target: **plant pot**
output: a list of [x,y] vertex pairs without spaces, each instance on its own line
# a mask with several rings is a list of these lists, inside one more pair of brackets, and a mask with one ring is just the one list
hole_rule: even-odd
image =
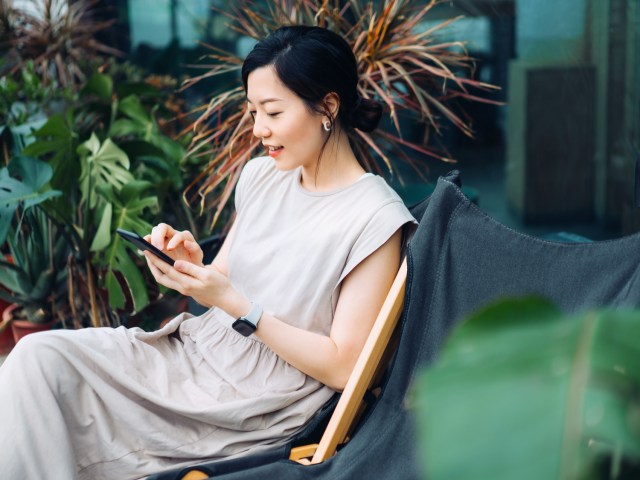
[[[4,321],[4,310],[12,305],[12,304],[0,298],[0,355],[7,355],[12,349],[15,343],[12,330],[10,325],[10,321]],[[11,263],[13,263],[13,259],[11,255],[5,255],[5,259]]]
[[[9,320],[5,321],[4,316],[0,322],[0,355],[7,355],[12,349],[15,343],[11,326]],[[11,305],[1,300],[0,299],[0,311],[3,312]]]
[[3,311],[3,324],[10,323],[14,341],[17,342],[26,335],[37,332],[42,331],[50,330],[56,322],[54,321],[43,323],[36,323],[25,320],[18,320],[13,317],[13,311],[20,306],[16,304],[12,304]]

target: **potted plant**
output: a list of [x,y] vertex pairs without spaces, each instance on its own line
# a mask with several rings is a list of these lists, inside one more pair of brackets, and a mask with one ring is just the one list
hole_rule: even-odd
[[[168,121],[179,114],[180,105],[168,91],[172,79],[155,77],[147,81],[139,70],[126,63],[120,64],[99,57],[118,53],[93,38],[96,32],[109,26],[111,22],[93,21],[94,0],[46,0],[32,10],[9,4],[0,12],[1,44],[6,61],[0,67],[0,98],[0,113],[4,112],[4,125],[0,125],[0,145],[6,164],[21,155],[39,158],[51,167],[50,187],[61,194],[40,205],[50,220],[67,240],[70,251],[66,264],[67,284],[66,306],[73,326],[117,326],[126,322],[131,313],[143,310],[159,293],[144,267],[144,262],[115,235],[116,227],[145,233],[161,217],[179,227],[197,231],[193,216],[186,205],[174,199],[181,194],[185,166],[185,144],[174,140],[171,136],[181,130],[180,123]],[[55,108],[50,108],[51,91],[55,94]]]
[[5,355],[9,353],[12,349],[15,344],[12,329],[11,331],[10,321],[3,321],[2,314],[6,308],[12,304],[1,298],[0,299],[0,355]]
[[61,235],[57,235],[53,223],[39,206],[24,212],[24,222],[16,232],[11,232],[7,239],[8,248],[13,259],[13,264],[0,259],[0,264],[4,267],[0,274],[0,282],[7,291],[0,291],[0,297],[13,302],[3,313],[3,324],[11,326],[15,343],[27,333],[49,329],[66,317],[60,313],[60,305],[65,294],[66,280],[66,259],[69,249],[66,239]]
[[[157,107],[150,101],[158,91],[146,84],[121,84],[116,87],[110,75],[95,73],[78,94],[79,101],[63,115],[54,115],[39,129],[32,133],[34,140],[22,152],[44,159],[52,166],[52,187],[64,193],[45,206],[50,214],[67,232],[74,254],[67,267],[70,287],[82,296],[84,302],[72,310],[74,324],[81,326],[117,326],[126,322],[129,313],[142,311],[159,293],[142,262],[114,231],[118,228],[142,233],[150,231],[152,223],[159,221],[173,221],[178,227],[190,228],[191,214],[183,203],[174,201],[182,186],[181,163],[186,149],[163,132],[156,118]],[[160,211],[159,200],[167,207]]]
[[[60,300],[64,293],[66,259],[69,251],[68,243],[55,224],[42,207],[43,203],[59,194],[48,186],[52,169],[46,164],[30,157],[16,157],[10,166],[0,169],[0,211],[0,244],[5,244],[5,252],[0,257],[0,298],[12,304],[3,311],[2,329],[6,330],[10,325],[16,342],[27,332],[51,328],[60,318],[58,312]],[[9,174],[10,168],[15,172],[15,177]]]

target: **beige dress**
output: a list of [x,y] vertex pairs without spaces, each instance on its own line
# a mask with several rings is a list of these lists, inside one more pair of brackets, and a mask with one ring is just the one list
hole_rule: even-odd
[[[298,431],[331,396],[333,391],[285,362],[255,337],[244,337],[231,329],[232,318],[214,307],[199,317],[180,315],[156,332],[145,332],[136,328],[90,329],[33,334],[22,340],[0,368],[0,474],[2,478],[103,479],[139,478],[158,471],[203,460],[242,455],[281,444]],[[263,156],[246,164],[236,190],[237,233],[229,254],[229,279],[238,290],[281,320],[315,332],[328,335],[342,280],[356,265],[388,239],[402,225],[414,221],[399,198],[380,177],[368,176],[342,190],[326,193],[309,193],[299,185],[299,171],[277,172],[271,159]],[[180,340],[169,334],[179,329]]]

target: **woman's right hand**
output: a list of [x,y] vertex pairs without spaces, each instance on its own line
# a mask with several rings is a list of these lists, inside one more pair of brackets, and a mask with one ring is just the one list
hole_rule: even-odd
[[151,234],[143,237],[148,241],[175,260],[184,260],[199,266],[203,266],[203,254],[202,250],[191,232],[187,231],[178,231],[167,224],[161,223],[153,228]]

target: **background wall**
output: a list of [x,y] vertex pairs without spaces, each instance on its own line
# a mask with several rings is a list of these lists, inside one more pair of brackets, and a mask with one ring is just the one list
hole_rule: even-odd
[[[613,236],[640,230],[640,217],[633,201],[635,164],[640,148],[640,2],[632,0],[451,0],[434,9],[423,25],[460,15],[466,16],[442,35],[455,40],[468,40],[468,53],[478,59],[475,77],[503,88],[490,98],[506,102],[503,106],[463,103],[477,135],[472,141],[450,128],[438,142],[456,158],[468,186],[477,190],[479,205],[505,224],[538,234],[561,229],[583,230],[596,236]],[[121,33],[111,42],[127,45],[130,57],[153,71],[189,75],[188,65],[204,53],[198,44],[199,40],[243,54],[252,43],[227,28],[223,16],[210,7],[225,8],[226,3],[216,0],[116,0],[108,2],[121,21]],[[412,191],[415,199],[430,188],[409,173],[401,185],[397,178],[391,179],[402,193]],[[430,183],[452,167],[424,157],[424,171]],[[217,85],[204,85],[201,93],[196,90],[187,93],[194,97]],[[410,121],[406,127],[407,135],[419,134]]]

